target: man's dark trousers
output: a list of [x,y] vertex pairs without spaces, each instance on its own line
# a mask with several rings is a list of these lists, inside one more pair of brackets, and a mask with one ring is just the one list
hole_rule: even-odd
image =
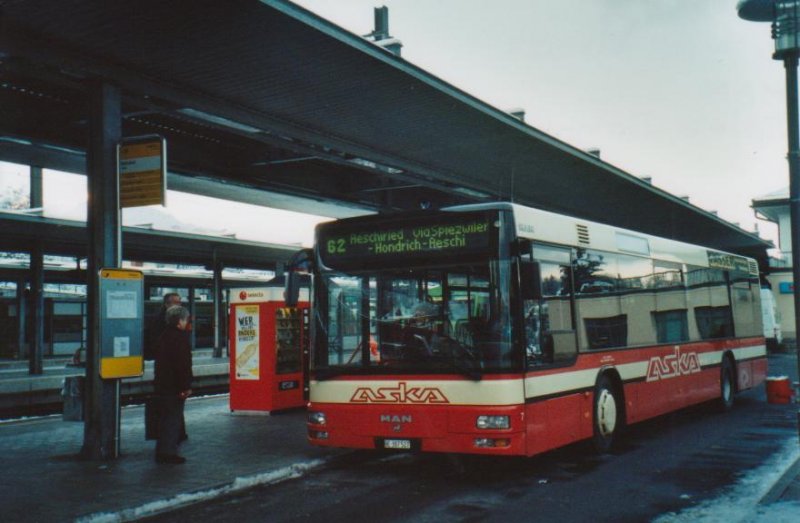
[[181,430],[184,406],[185,400],[176,395],[159,396],[161,407],[159,423],[159,437],[156,446],[156,456],[175,456],[178,452],[178,447]]

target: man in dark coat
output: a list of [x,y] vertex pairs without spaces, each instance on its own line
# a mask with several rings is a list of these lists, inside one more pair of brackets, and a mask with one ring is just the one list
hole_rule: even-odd
[[177,454],[185,401],[191,393],[192,369],[192,357],[188,330],[189,314],[188,309],[178,305],[166,310],[167,325],[156,346],[154,387],[160,406],[159,428],[155,459],[159,463],[182,464],[186,459]]
[[171,307],[177,305],[181,305],[181,296],[177,293],[171,292],[164,295],[162,305],[157,313],[148,317],[146,321],[144,337],[145,344],[144,357],[145,360],[155,360],[156,346],[161,335],[166,327],[166,311]]
[[[148,317],[146,321],[144,337],[145,342],[144,349],[144,359],[150,361],[155,360],[159,339],[167,326],[166,311],[170,308],[177,305],[181,305],[181,298],[179,294],[175,292],[171,292],[163,295],[163,302],[158,312]],[[179,440],[181,442],[189,439],[185,429],[185,421],[182,417],[181,426],[181,430]]]

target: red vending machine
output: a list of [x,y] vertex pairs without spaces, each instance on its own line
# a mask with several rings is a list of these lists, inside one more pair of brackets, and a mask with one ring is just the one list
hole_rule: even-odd
[[231,289],[229,298],[230,312],[229,346],[230,350],[230,411],[235,412],[268,412],[305,406],[307,399],[307,369],[309,314],[308,293],[296,307],[286,307],[283,301],[283,289],[278,287]]

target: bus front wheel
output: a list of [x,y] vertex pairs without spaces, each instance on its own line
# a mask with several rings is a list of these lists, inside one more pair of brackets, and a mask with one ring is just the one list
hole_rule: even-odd
[[612,447],[619,433],[621,422],[621,399],[618,395],[617,389],[607,376],[602,376],[595,387],[594,404],[594,432],[593,439],[596,450],[601,453],[608,452]]

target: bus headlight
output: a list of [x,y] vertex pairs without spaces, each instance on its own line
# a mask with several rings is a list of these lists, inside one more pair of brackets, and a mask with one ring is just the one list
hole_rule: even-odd
[[316,425],[326,425],[326,418],[325,413],[321,412],[309,412],[307,416],[307,420],[309,424]]
[[510,428],[510,416],[486,415],[477,416],[476,427],[479,429],[506,429]]

